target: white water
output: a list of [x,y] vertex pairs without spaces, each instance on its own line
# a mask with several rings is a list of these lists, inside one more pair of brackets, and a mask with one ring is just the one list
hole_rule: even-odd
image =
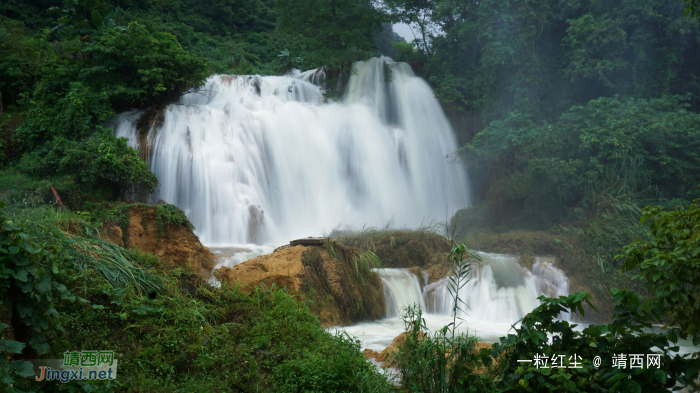
[[[460,297],[465,303],[457,313],[459,325],[457,330],[475,335],[485,342],[496,342],[500,336],[505,336],[516,322],[540,304],[537,297],[542,295],[556,297],[568,294],[568,281],[563,272],[555,267],[551,258],[536,257],[531,271],[519,266],[517,256],[485,253],[480,253],[484,263],[476,264],[467,283],[459,292]],[[388,318],[380,320],[342,328],[361,339],[365,347],[380,351],[390,344],[395,337],[406,329],[395,307],[405,307],[409,305],[422,305],[424,312],[423,316],[429,329],[435,331],[452,322],[454,299],[447,289],[448,279],[443,279],[426,286],[421,290],[418,278],[406,269],[377,269],[384,287]],[[570,319],[570,315],[566,314],[560,318]]]
[[[281,77],[239,76],[211,76],[204,91],[185,95],[179,103],[167,106],[162,125],[152,127],[147,134],[148,160],[160,183],[155,196],[183,209],[196,228],[195,232],[205,245],[214,246],[253,243],[283,243],[295,238],[318,235],[341,224],[357,226],[382,224],[393,217],[397,225],[416,226],[427,217],[436,217],[468,205],[469,197],[464,168],[445,159],[458,148],[451,128],[429,86],[412,72],[406,64],[376,58],[356,65],[357,73],[350,78],[344,103],[324,103],[321,88],[311,83],[323,77],[321,72]],[[121,115],[115,127],[115,135],[128,137],[132,147],[139,148],[135,121],[138,116],[134,112]],[[255,225],[254,214],[264,215],[263,225]],[[391,69],[392,79],[383,73]]]
[[[459,297],[465,302],[459,306],[458,317],[469,316],[474,319],[495,322],[514,323],[538,306],[541,302],[536,298],[542,295],[553,297],[568,295],[568,281],[562,271],[554,267],[552,263],[536,257],[531,272],[517,264],[517,257],[498,254],[480,253],[484,263],[477,263],[468,277],[468,281],[459,292]],[[425,295],[429,299],[426,311],[439,314],[452,314],[455,302],[448,289],[448,279],[446,278],[425,287]]]
[[400,317],[403,309],[408,306],[418,305],[425,309],[421,287],[417,277],[407,269],[375,269],[381,280],[386,304],[386,311],[385,316],[388,318]]

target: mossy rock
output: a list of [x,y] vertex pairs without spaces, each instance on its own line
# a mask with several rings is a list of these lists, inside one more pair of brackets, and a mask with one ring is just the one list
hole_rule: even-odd
[[532,270],[533,260],[533,256],[529,253],[525,253],[520,256],[520,257],[518,261],[519,264],[524,268],[530,271]]

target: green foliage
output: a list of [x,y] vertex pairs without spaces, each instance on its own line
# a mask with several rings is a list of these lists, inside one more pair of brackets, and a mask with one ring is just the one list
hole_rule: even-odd
[[[24,155],[17,166],[23,174],[39,177],[63,176],[72,180],[72,184],[66,184],[65,188],[56,184],[57,190],[64,196],[65,202],[71,206],[79,208],[85,200],[116,200],[128,193],[135,192],[137,185],[151,193],[157,184],[157,179],[135,150],[127,145],[128,139],[114,137],[110,130],[100,130],[80,142],[72,141],[62,137],[56,138],[51,145]],[[44,185],[44,193],[50,193],[48,185]]]
[[[358,350],[359,343],[355,340],[326,332],[306,307],[285,291],[274,288],[268,290],[258,289],[249,295],[229,287],[224,282],[221,289],[213,288],[197,277],[174,271],[164,275],[168,290],[154,299],[137,297],[133,291],[111,289],[100,275],[89,274],[85,279],[68,281],[65,285],[77,287],[91,303],[90,307],[69,304],[62,311],[63,337],[71,337],[70,341],[54,340],[47,358],[60,358],[64,350],[79,350],[99,347],[113,349],[119,360],[119,389],[137,392],[242,391],[388,391],[387,381]],[[26,379],[16,381],[16,388],[30,388],[36,384]],[[60,384],[44,380],[42,389],[58,389]]]
[[330,69],[348,75],[354,62],[369,57],[373,49],[373,39],[374,33],[381,29],[382,14],[375,8],[371,0],[315,0],[311,1],[289,0],[276,0],[276,6],[279,12],[278,27],[281,31],[289,35],[290,39],[303,41],[303,55],[305,68],[311,68],[326,66]]
[[351,386],[358,392],[367,392],[386,391],[389,385],[382,375],[373,373],[374,365],[355,355],[361,351],[362,346],[360,340],[339,332],[332,336],[334,341],[329,341],[321,351],[314,351],[301,358],[286,361],[277,368],[275,376],[279,384],[279,392],[343,392]]
[[[57,309],[63,301],[72,302],[77,298],[60,281],[59,276],[73,267],[65,258],[60,246],[54,244],[38,243],[28,235],[21,226],[9,219],[5,205],[0,204],[0,296],[2,306],[18,316],[18,326],[14,326],[16,340],[0,340],[0,351],[17,354],[33,351],[38,354],[46,353],[50,347],[47,341],[46,331],[54,325],[59,313]],[[3,354],[0,364],[0,385],[11,391],[15,375],[25,377],[33,374],[33,368],[28,362],[11,360],[7,354]],[[8,324],[0,324],[0,330],[7,328]]]
[[173,35],[149,30],[144,26],[133,21],[126,32],[116,28],[108,29],[95,36],[93,42],[81,51],[91,59],[82,69],[81,77],[100,87],[102,91],[107,91],[111,102],[117,109],[134,105],[139,107],[176,100],[182,93],[202,85],[207,74],[202,60],[191,55],[182,48]]
[[650,229],[650,238],[636,241],[624,247],[624,253],[616,258],[624,259],[624,269],[639,271],[637,278],[641,278],[655,296],[655,305],[665,318],[674,335],[692,340],[695,346],[700,342],[700,265],[700,199],[688,205],[679,205],[672,209],[667,209],[660,207],[647,207],[642,214],[641,222]]
[[71,146],[64,150],[64,155],[59,164],[59,172],[72,174],[79,184],[83,184],[93,188],[105,187],[111,189],[113,199],[117,199],[128,193],[135,191],[135,186],[140,185],[152,193],[157,183],[157,178],[149,169],[146,163],[140,158],[135,150],[127,145],[128,140],[124,138],[117,138],[108,130],[97,132],[80,143]]
[[683,15],[684,16],[688,16],[692,18],[695,18],[700,17],[700,1],[696,0],[684,0],[687,4],[684,10]]
[[[677,382],[683,386],[692,384],[697,375],[697,367],[694,360],[671,352],[677,350],[675,338],[671,332],[657,333],[651,331],[652,323],[658,323],[660,316],[652,311],[649,301],[642,303],[640,295],[624,290],[611,289],[616,305],[613,323],[606,325],[590,325],[582,330],[573,330],[574,325],[556,318],[563,312],[577,312],[583,314],[583,303],[590,299],[590,294],[578,293],[556,299],[539,297],[543,303],[524,318],[516,334],[501,339],[501,343],[493,346],[496,351],[503,354],[501,376],[505,390],[526,392],[569,391],[603,392],[607,391],[624,392],[663,392],[675,386]],[[661,367],[648,367],[645,358],[644,368],[614,367],[610,364],[615,354],[659,354]],[[535,363],[518,363],[517,360],[533,360],[537,354],[550,359],[549,368],[536,367]],[[572,368],[551,368],[553,355],[560,359],[559,363]],[[592,358],[599,355],[603,362],[600,368],[593,366]]]
[[14,106],[19,99],[21,94],[25,94],[30,91],[41,77],[42,67],[56,60],[57,56],[51,45],[39,34],[32,35],[21,21],[0,18],[0,112],[8,110],[8,107]]
[[488,186],[493,209],[510,207],[520,209],[516,214],[526,221],[536,222],[536,215],[549,220],[548,224],[568,213],[568,209],[577,206],[600,214],[638,216],[639,212],[638,204],[651,197],[680,198],[689,199],[697,193],[693,185],[699,183],[700,156],[695,153],[699,146],[700,115],[685,110],[686,105],[679,97],[667,97],[651,100],[616,97],[594,99],[584,106],[574,106],[552,124],[536,125],[531,116],[518,111],[511,112],[505,120],[495,121],[463,149],[473,163],[474,181]]
[[161,201],[158,205],[154,205],[157,231],[158,232],[157,237],[158,240],[162,239],[164,234],[170,226],[176,225],[185,227],[191,230],[195,229],[181,209],[174,205],[165,203]]
[[478,368],[490,367],[492,360],[486,349],[477,350],[477,339],[464,334],[456,334],[457,325],[457,312],[464,303],[459,297],[459,291],[468,281],[468,277],[471,271],[471,263],[475,260],[481,260],[478,254],[464,245],[455,244],[449,255],[452,273],[449,277],[448,289],[455,301],[453,309],[453,321],[431,335],[422,316],[422,311],[419,306],[409,307],[404,311],[403,320],[407,330],[406,339],[401,345],[395,357],[396,366],[401,376],[400,385],[409,392],[446,392],[465,391],[472,392],[485,391],[490,384],[488,376],[475,374]]
[[399,50],[397,45],[406,44],[406,40],[394,31],[391,23],[381,23],[382,29],[375,32],[374,39],[374,44],[377,48],[374,53],[374,56],[379,56],[383,55],[391,58],[395,60],[399,57]]
[[[693,112],[697,112],[700,94],[696,66],[700,61],[699,20],[682,17],[683,3],[673,0],[618,0],[603,2],[588,0],[574,2],[513,0],[462,1],[450,0],[391,0],[384,2],[394,21],[408,24],[418,37],[411,45],[399,43],[399,59],[407,61],[434,86],[435,95],[441,101],[457,132],[460,142],[476,149],[464,157],[470,169],[472,189],[478,202],[495,217],[493,229],[502,225],[546,228],[568,215],[567,210],[582,201],[593,181],[601,183],[600,175],[623,166],[619,153],[629,147],[628,160],[642,159],[639,177],[650,177],[642,189],[657,187],[662,198],[692,199],[700,167],[690,149],[679,152],[679,147],[695,143]],[[659,142],[652,133],[657,133],[663,141],[658,148],[651,146]],[[642,198],[660,197],[648,191]],[[586,123],[580,133],[578,120]]]
[[52,29],[51,33],[67,27],[71,27],[70,35],[73,39],[79,35],[85,35],[102,28],[105,21],[105,18],[112,8],[110,4],[105,0],[63,0],[63,8],[55,7],[48,8],[48,13],[60,13],[58,20],[60,24]]
[[148,30],[145,26],[134,22],[125,30],[115,27],[102,29],[93,34],[89,40],[79,41],[64,41],[61,50],[61,60],[46,68],[34,92],[32,100],[34,106],[20,130],[32,145],[36,146],[58,135],[70,139],[79,139],[88,136],[92,130],[114,116],[116,111],[171,101],[190,89],[201,86],[206,76],[204,62],[185,51],[171,34]]

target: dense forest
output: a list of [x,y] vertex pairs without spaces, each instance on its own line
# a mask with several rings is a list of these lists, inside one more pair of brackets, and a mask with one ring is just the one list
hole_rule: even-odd
[[[698,379],[698,357],[683,358],[671,352],[679,337],[699,345],[700,223],[700,6],[696,0],[384,0],[4,0],[0,6],[0,291],[0,330],[14,326],[14,337],[0,340],[0,388],[19,392],[30,388],[26,360],[45,354],[57,359],[73,340],[117,346],[126,353],[140,346],[146,349],[125,359],[123,381],[47,383],[38,391],[475,391],[661,391]],[[447,220],[448,234],[546,232],[547,242],[581,244],[581,263],[591,263],[597,272],[580,280],[599,280],[612,322],[578,331],[556,317],[563,311],[585,313],[592,297],[584,292],[546,301],[524,319],[517,331],[489,349],[473,350],[475,338],[457,337],[448,327],[426,339],[419,309],[407,312],[408,342],[397,357],[403,388],[393,387],[362,355],[359,341],[323,330],[315,317],[284,290],[216,291],[184,269],[160,272],[158,257],[142,250],[122,248],[95,237],[105,219],[120,223],[127,241],[130,209],[147,209],[124,199],[136,190],[153,192],[159,181],[142,157],[108,127],[118,114],[134,108],[150,114],[201,88],[212,74],[272,75],[323,67],[332,82],[325,98],[336,101],[356,62],[383,55],[409,64],[415,73],[429,83],[454,129],[460,146],[449,159],[468,170],[473,204]],[[586,356],[663,351],[664,372],[620,370],[600,372],[591,365],[555,374],[516,363],[537,353],[573,355],[577,348],[590,345]],[[163,203],[154,208],[159,240],[171,225],[192,229],[183,212]],[[457,244],[449,255],[456,272],[474,256]],[[398,22],[409,26],[417,38],[408,43],[391,29]],[[493,375],[473,371],[495,362],[502,365]],[[670,329],[659,334],[650,327],[665,322]],[[549,347],[546,334],[561,337]],[[638,295],[614,285],[640,290]],[[82,326],[103,330],[97,335]]]

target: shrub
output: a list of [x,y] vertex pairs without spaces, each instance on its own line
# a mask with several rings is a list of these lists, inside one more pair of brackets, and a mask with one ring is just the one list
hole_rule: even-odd
[[76,179],[78,183],[94,188],[106,188],[112,191],[112,199],[116,199],[128,192],[133,192],[136,185],[141,185],[152,193],[157,183],[157,178],[149,169],[147,164],[140,158],[135,150],[127,145],[127,138],[116,138],[109,129],[97,132],[85,140],[66,149],[64,155],[59,164],[59,171],[72,174]]

